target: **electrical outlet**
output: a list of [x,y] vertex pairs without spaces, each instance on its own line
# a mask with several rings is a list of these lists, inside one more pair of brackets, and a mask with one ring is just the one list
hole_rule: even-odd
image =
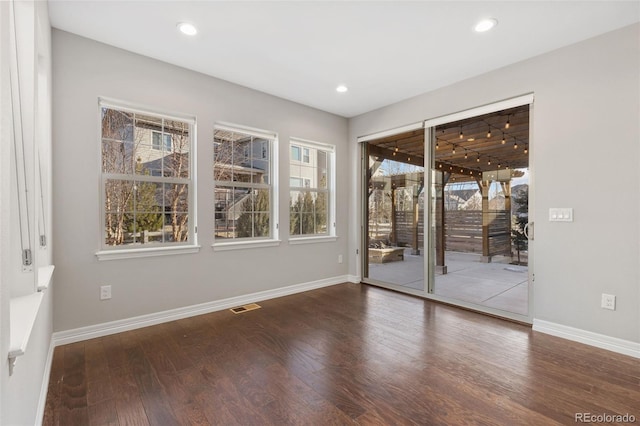
[[100,286],[100,300],[104,300],[111,299],[112,296],[111,291],[111,285]]
[[615,303],[616,295],[602,294],[601,305],[603,309],[615,310]]
[[340,254],[338,256],[338,263],[341,264],[343,263],[343,256],[344,255]]

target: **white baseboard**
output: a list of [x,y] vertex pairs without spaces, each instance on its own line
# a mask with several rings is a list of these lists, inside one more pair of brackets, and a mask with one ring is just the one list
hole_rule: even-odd
[[345,275],[270,290],[189,306],[140,316],[53,333],[52,340],[54,346],[58,346],[127,331],[176,320],[222,310],[246,304],[280,297],[324,287],[347,282],[349,277]]
[[36,426],[42,425],[46,404],[46,400],[47,396],[51,369],[54,350],[55,346],[52,338],[50,341],[49,348],[46,359],[45,364],[41,388],[37,410],[36,415]]
[[359,284],[361,282],[361,278],[360,276],[352,275],[348,275],[347,278],[348,282]]
[[544,333],[608,350],[640,359],[640,343],[630,341],[575,328],[563,325],[542,320],[533,319],[533,330]]

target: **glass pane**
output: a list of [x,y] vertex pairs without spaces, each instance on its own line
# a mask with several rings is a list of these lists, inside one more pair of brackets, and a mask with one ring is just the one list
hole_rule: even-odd
[[270,224],[269,222],[270,218],[268,212],[259,212],[254,214],[254,237],[270,237]]
[[328,154],[324,151],[318,150],[317,153],[317,188],[327,189],[329,184],[328,179],[329,167],[328,158]]
[[134,170],[133,151],[133,142],[128,142],[118,141],[107,139],[103,139],[102,144],[102,171],[106,173],[132,174]]
[[188,201],[189,199],[188,188],[188,184],[164,184],[164,211],[180,212],[187,213],[189,205]]
[[188,213],[171,212],[164,215],[165,220],[164,231],[164,242],[187,242],[189,234],[188,231]]
[[162,241],[163,216],[162,199],[162,184],[150,182],[136,182],[135,187],[135,201],[133,207],[134,218],[133,216],[134,227],[131,231],[137,243],[147,243],[155,241]]
[[290,235],[298,235],[301,233],[300,222],[300,208],[302,201],[302,197],[300,191],[290,191]]
[[235,201],[234,192],[232,188],[220,187],[216,187],[214,191],[215,207],[215,230],[214,234],[216,238],[234,238],[234,223],[235,223],[233,206]]
[[[317,181],[317,177],[315,172],[315,168],[313,166],[305,165],[303,164],[299,169],[299,173],[297,176],[301,178],[304,186],[315,188],[317,188],[318,183]],[[303,183],[307,180],[308,186]]]
[[106,108],[102,108],[101,112],[102,120],[101,126],[102,138],[112,140],[133,142],[133,114],[112,109]]
[[297,146],[292,145],[291,148],[291,152],[290,157],[291,155],[291,161],[300,161],[301,159],[301,148]]
[[101,134],[102,140],[102,168],[103,172],[112,173],[133,173],[133,120],[133,114],[123,112],[106,108],[102,108],[101,114],[102,114]]
[[258,159],[253,158],[249,160],[247,166],[251,171],[252,182],[254,183],[265,184],[269,182],[266,178],[269,170],[269,164],[268,160]]
[[134,165],[135,174],[153,176],[162,176],[162,151],[153,149],[151,145],[143,144],[136,144],[134,152],[135,167]]
[[248,238],[253,237],[254,218],[252,205],[253,203],[251,194],[249,194],[234,206],[234,216],[236,217],[235,232],[234,238]]
[[301,232],[303,235],[308,234],[315,234],[315,219],[313,213],[301,213],[300,217],[301,219]]
[[105,211],[105,244],[115,246],[133,242],[130,233],[134,231],[133,213],[134,199],[133,181],[111,180],[105,181],[105,203],[104,207]]
[[[399,141],[369,142],[369,147],[380,144],[384,154],[368,156],[368,160],[364,165],[363,176],[368,176],[368,190],[363,194],[367,216],[365,237],[366,251],[363,275],[369,279],[415,290],[424,290],[425,285],[424,274],[424,216],[423,205],[419,201],[424,188],[423,181],[423,168],[409,161],[409,152],[412,159],[425,149],[421,145],[414,147],[399,137]],[[402,155],[393,155],[399,151]],[[330,164],[327,158],[327,169]]]
[[319,193],[316,193],[315,208],[315,227],[316,233],[320,234],[324,234],[328,232],[328,211],[327,194],[323,192]]
[[252,137],[240,133],[220,130],[216,129],[214,133],[214,181],[223,181],[252,182],[252,177],[253,171],[249,160],[251,153],[251,145]]

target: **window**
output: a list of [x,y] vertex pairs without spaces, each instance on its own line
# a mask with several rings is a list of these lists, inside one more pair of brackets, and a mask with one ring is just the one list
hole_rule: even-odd
[[193,202],[194,184],[191,171],[194,160],[192,142],[195,118],[175,118],[100,101],[102,165],[101,181],[102,195],[103,249],[157,248],[175,246],[195,246],[195,231]]
[[291,161],[301,161],[308,164],[310,163],[310,148],[298,146],[299,145],[291,145]]
[[158,132],[153,131],[152,136],[152,148],[156,150],[161,150],[163,149],[168,152],[171,151],[171,134],[165,134]]
[[248,242],[256,240],[275,240],[277,229],[275,200],[277,200],[273,183],[278,181],[274,176],[276,168],[274,164],[275,154],[276,134],[233,126],[216,125],[214,131],[214,156],[215,228],[214,232],[215,246],[232,242]]
[[301,161],[301,148],[298,146],[292,145],[291,148],[291,160],[294,161]]
[[[335,177],[334,154],[335,150],[334,146],[299,140],[291,140],[290,181],[290,235],[294,237],[335,236],[335,192],[334,187]],[[301,154],[297,158],[295,154]]]

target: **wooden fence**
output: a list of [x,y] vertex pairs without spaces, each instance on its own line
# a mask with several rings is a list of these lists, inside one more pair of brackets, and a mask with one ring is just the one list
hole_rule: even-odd
[[[396,218],[397,240],[397,245],[411,247],[413,244],[414,226],[413,222],[414,218],[414,213],[411,211],[396,211]],[[418,231],[418,247],[424,247],[424,222],[423,224],[424,215],[422,211],[419,212]]]
[[[445,212],[445,244],[446,250],[462,252],[483,253],[482,232],[482,212],[469,210],[454,210]],[[509,255],[511,246],[510,223],[510,219],[509,212],[505,211],[488,212],[490,219],[490,223],[488,231],[489,243],[489,255],[495,255],[500,254]]]

